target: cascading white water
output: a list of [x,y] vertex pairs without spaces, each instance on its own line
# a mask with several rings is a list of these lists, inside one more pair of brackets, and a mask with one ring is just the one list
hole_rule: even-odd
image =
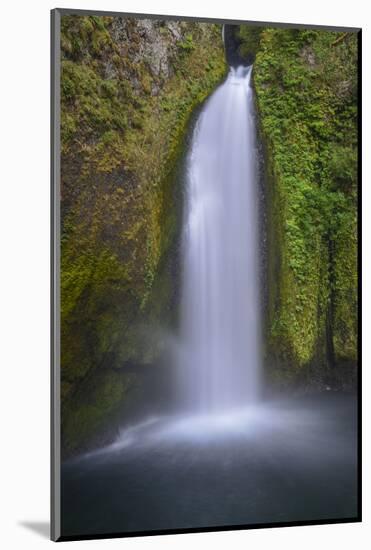
[[260,368],[260,331],[258,265],[258,208],[256,147],[252,89],[250,85],[251,67],[231,68],[227,79],[206,102],[195,128],[187,168],[187,190],[183,236],[183,277],[180,378],[180,395],[190,409],[211,412],[247,405],[259,396]]

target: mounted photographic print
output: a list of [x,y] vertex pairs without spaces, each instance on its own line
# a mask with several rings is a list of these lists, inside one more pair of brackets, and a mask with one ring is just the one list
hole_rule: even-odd
[[57,9],[52,16],[52,539],[61,540],[360,521],[360,378],[358,321],[359,269],[358,239],[359,235],[360,29],[244,22]]

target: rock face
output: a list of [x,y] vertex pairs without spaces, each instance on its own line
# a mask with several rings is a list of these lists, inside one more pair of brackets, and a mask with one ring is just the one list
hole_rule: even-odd
[[81,16],[62,16],[61,31],[62,65],[61,83],[62,199],[61,272],[62,392],[62,442],[65,455],[86,447],[104,432],[108,423],[112,426],[123,405],[136,399],[142,386],[143,373],[153,370],[161,352],[161,338],[150,338],[154,327],[168,327],[176,323],[177,241],[179,230],[180,191],[176,168],[182,154],[184,138],[190,115],[224,76],[226,70],[220,26],[193,22],[169,22],[121,17]]
[[256,55],[253,75],[265,155],[266,178],[268,290],[266,320],[266,364],[271,377],[279,384],[299,383],[311,385],[338,387],[353,385],[356,377],[357,351],[357,39],[356,33],[273,29],[261,29],[253,33],[246,27],[240,32],[245,52],[251,47]]
[[[61,144],[62,148],[61,215],[61,322],[62,444],[64,457],[84,449],[106,437],[124,420],[137,403],[143,411],[147,397],[146,388],[166,385],[166,373],[159,375],[163,346],[162,331],[177,324],[178,249],[182,195],[178,170],[191,113],[210,94],[226,73],[221,26],[212,24],[100,16],[63,16],[61,26]],[[262,140],[265,150],[267,223],[266,262],[267,268],[266,363],[270,378],[280,384],[305,383],[334,386],[350,384],[356,372],[357,346],[357,125],[357,37],[351,34],[230,26],[231,41],[240,48],[238,55],[228,50],[233,62],[255,59],[253,73]]]

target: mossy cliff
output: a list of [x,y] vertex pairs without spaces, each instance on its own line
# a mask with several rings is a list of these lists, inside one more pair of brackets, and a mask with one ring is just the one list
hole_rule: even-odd
[[262,141],[265,149],[265,173],[266,177],[268,290],[266,324],[266,359],[271,377],[281,384],[296,382],[341,385],[352,383],[355,374],[357,355],[357,34],[308,30],[265,29],[245,26],[239,29],[242,53],[255,55],[253,76]]
[[85,17],[73,15],[62,17],[61,30],[62,67],[61,78],[61,131],[62,153],[61,196],[62,221],[61,248],[61,327],[62,434],[64,453],[69,453],[82,448],[97,435],[141,383],[141,371],[152,368],[161,352],[161,342],[150,340],[151,327],[168,326],[175,322],[176,298],[174,282],[176,278],[177,202],[176,164],[182,154],[182,146],[188,120],[193,109],[202,102],[224,76],[226,70],[220,26],[193,22],[157,21],[124,17]]

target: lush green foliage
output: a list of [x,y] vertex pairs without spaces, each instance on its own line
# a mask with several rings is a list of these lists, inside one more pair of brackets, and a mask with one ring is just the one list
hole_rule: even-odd
[[287,368],[291,377],[300,367],[315,363],[326,373],[325,367],[356,360],[357,322],[357,67],[357,36],[351,33],[266,29],[249,39],[248,26],[240,32],[242,38],[246,35],[245,48],[254,42],[257,52],[254,68],[254,78],[263,139],[266,146],[268,217],[269,310],[267,324],[269,355]]

